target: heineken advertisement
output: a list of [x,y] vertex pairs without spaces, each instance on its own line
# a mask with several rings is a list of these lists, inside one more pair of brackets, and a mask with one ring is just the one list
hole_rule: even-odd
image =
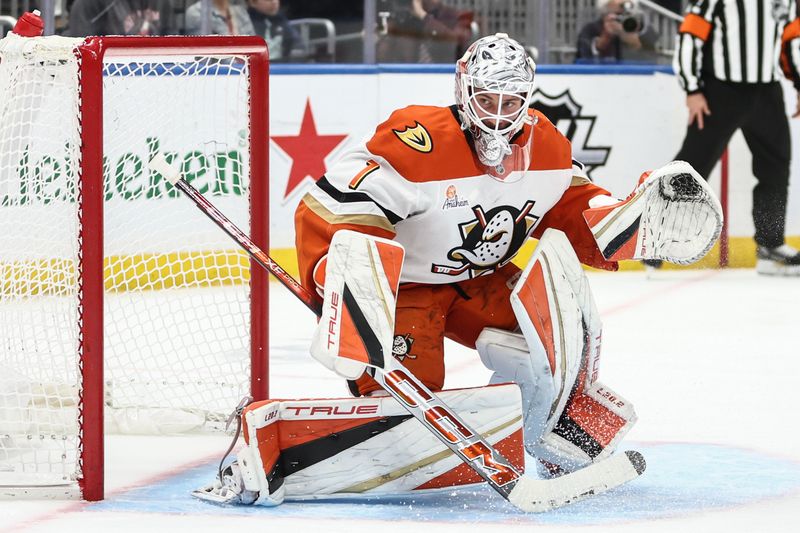
[[[0,206],[46,205],[52,202],[75,202],[77,196],[74,153],[70,145],[66,145],[60,154],[33,155],[27,148],[16,165],[16,179],[4,184],[14,190],[4,190],[0,199]],[[181,194],[157,172],[149,168],[147,162],[157,153],[162,151],[160,138],[150,136],[144,140],[143,151],[122,153],[117,158],[103,157],[105,200],[119,199],[128,201],[177,197]],[[163,151],[169,163],[179,165],[186,180],[191,183],[203,194],[211,196],[242,195],[246,193],[247,179],[244,168],[245,160],[241,151],[233,149],[208,153],[198,150],[190,150],[185,152]]]
[[[117,290],[177,286],[208,281],[214,283],[235,282],[244,256],[230,238],[148,164],[159,153],[181,170],[183,176],[244,230],[249,232],[249,139],[246,77],[235,75],[186,77],[159,75],[113,77],[104,83],[102,163],[103,169],[103,245],[109,279]],[[30,93],[14,102],[20,112],[10,115],[15,121],[0,125],[5,143],[0,154],[0,213],[8,234],[0,249],[0,281],[36,281],[44,290],[57,292],[58,279],[46,276],[55,260],[67,274],[74,271],[80,216],[81,140],[77,112],[65,104],[65,92],[61,86]],[[175,283],[163,283],[164,274],[175,275]]]

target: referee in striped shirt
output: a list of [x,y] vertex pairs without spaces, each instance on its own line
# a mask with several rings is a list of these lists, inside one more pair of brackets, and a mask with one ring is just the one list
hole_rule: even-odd
[[[674,66],[681,87],[686,91],[689,122],[684,142],[675,159],[688,161],[706,180],[735,131],[741,129],[753,157],[753,172],[758,182],[753,192],[753,216],[757,249],[757,272],[764,274],[800,276],[800,252],[784,243],[785,225],[791,151],[789,126],[779,79],[778,64],[786,75],[800,90],[800,21],[797,17],[800,0],[690,0],[677,39]],[[793,117],[800,116],[800,97]]]

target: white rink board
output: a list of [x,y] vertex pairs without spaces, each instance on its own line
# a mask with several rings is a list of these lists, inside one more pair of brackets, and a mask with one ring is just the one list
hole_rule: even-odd
[[[182,106],[168,107],[167,127],[148,128],[146,121],[125,119],[139,110],[125,105],[125,92],[153,96],[178,90],[178,78],[145,76],[128,78],[124,86],[111,86],[106,111],[107,139],[113,139],[116,127],[134,142],[125,145],[107,144],[107,173],[113,197],[107,208],[116,214],[106,222],[126,226],[142,224],[142,212],[152,210],[172,219],[200,227],[206,250],[209,242],[223,250],[232,247],[227,237],[181,197],[144,198],[135,196],[139,186],[155,179],[146,162],[157,151],[166,152],[197,178],[193,183],[241,227],[248,228],[248,215],[240,198],[232,193],[237,183],[246,188],[249,177],[249,158],[244,151],[246,130],[229,130],[223,143],[208,144],[204,139],[220,136],[219,128],[203,131],[212,124],[232,121],[246,125],[245,107],[229,101],[200,109],[188,98]],[[299,200],[318,176],[309,176],[285,195],[294,160],[274,139],[299,135],[306,107],[310,105],[311,115],[317,135],[338,135],[344,139],[320,158],[327,169],[347,150],[368,136],[394,109],[413,104],[450,105],[453,101],[453,75],[448,73],[381,72],[363,73],[272,74],[270,78],[270,192],[271,248],[292,248],[294,244],[292,217]],[[558,120],[557,127],[572,138],[575,157],[591,165],[591,174],[597,183],[621,198],[629,193],[641,172],[669,162],[679,149],[685,130],[686,113],[683,96],[672,75],[657,72],[650,74],[553,74],[541,71],[537,76],[538,90],[548,97],[558,97],[569,90],[570,104],[576,111],[574,118]],[[751,158],[740,133],[731,142],[730,231],[731,236],[752,236],[751,191],[755,181],[750,170]],[[8,206],[19,216],[35,221],[47,210],[61,209],[64,164],[53,170],[58,154],[38,152],[34,145],[22,171],[47,174],[34,200],[49,199]],[[792,164],[787,235],[800,235],[800,161],[796,157]],[[123,249],[106,251],[112,254],[160,251],[133,239]],[[198,128],[186,128],[186,115],[211,115],[211,120],[197,121]],[[786,83],[784,92],[788,110],[795,105],[795,91]],[[223,81],[209,74],[205,82],[235,86],[237,75]],[[20,190],[0,190],[0,199],[20,197]],[[800,138],[800,121],[791,121],[794,139]],[[720,181],[715,171],[711,185],[718,190]],[[23,154],[5,155],[20,161]],[[192,243],[183,243],[185,249],[196,249]],[[135,121],[137,131],[126,129]],[[169,243],[169,234],[159,241]],[[309,143],[309,153],[316,147]]]
[[[577,157],[582,158],[587,148],[608,149],[606,163],[591,170],[596,182],[618,196],[625,197],[633,188],[641,172],[667,163],[675,156],[683,139],[687,115],[683,95],[673,75],[659,72],[648,74],[547,74],[546,67],[537,74],[538,89],[552,98],[570,90],[573,102],[581,107],[576,121],[562,120],[556,125],[565,133],[574,128],[573,147]],[[324,160],[327,169],[345,151],[373,132],[375,125],[386,119],[392,110],[412,104],[449,105],[453,103],[453,74],[436,72],[430,73],[346,73],[312,74],[313,66],[298,74],[273,74],[270,79],[270,136],[298,136],[306,104],[310,103],[317,135],[348,135]],[[311,175],[286,198],[284,194],[293,161],[274,141],[270,144],[271,214],[271,247],[276,248],[293,247],[292,215],[299,200],[313,182]],[[751,236],[753,231],[751,216],[751,191],[755,181],[750,170],[750,156],[741,135],[734,136],[730,152],[730,235],[735,236]],[[800,235],[800,162],[796,157],[792,167],[787,235]],[[784,87],[787,110],[793,110],[796,101],[794,89],[786,83]],[[791,121],[793,138],[800,139],[800,121]],[[719,189],[718,170],[711,179],[713,188]]]

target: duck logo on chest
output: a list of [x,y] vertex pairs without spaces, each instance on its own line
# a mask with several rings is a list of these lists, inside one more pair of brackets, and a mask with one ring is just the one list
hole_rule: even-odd
[[530,214],[535,202],[529,200],[519,209],[509,205],[495,207],[485,212],[480,205],[473,207],[474,219],[458,225],[462,239],[462,244],[448,251],[447,258],[457,263],[453,265],[441,264],[432,264],[431,268],[433,273],[456,276],[468,271],[470,278],[489,274],[511,261],[531,233],[540,217]]

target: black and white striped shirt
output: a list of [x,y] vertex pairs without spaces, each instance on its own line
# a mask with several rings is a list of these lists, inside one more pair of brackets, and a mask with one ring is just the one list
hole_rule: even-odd
[[674,60],[674,68],[683,89],[690,93],[702,90],[702,78],[712,76],[719,80],[742,83],[769,83],[779,79],[778,64],[783,70],[785,75],[794,81],[795,85],[800,87],[800,76],[798,66],[800,62],[800,25],[798,5],[800,0],[690,0],[684,20],[679,29]]

